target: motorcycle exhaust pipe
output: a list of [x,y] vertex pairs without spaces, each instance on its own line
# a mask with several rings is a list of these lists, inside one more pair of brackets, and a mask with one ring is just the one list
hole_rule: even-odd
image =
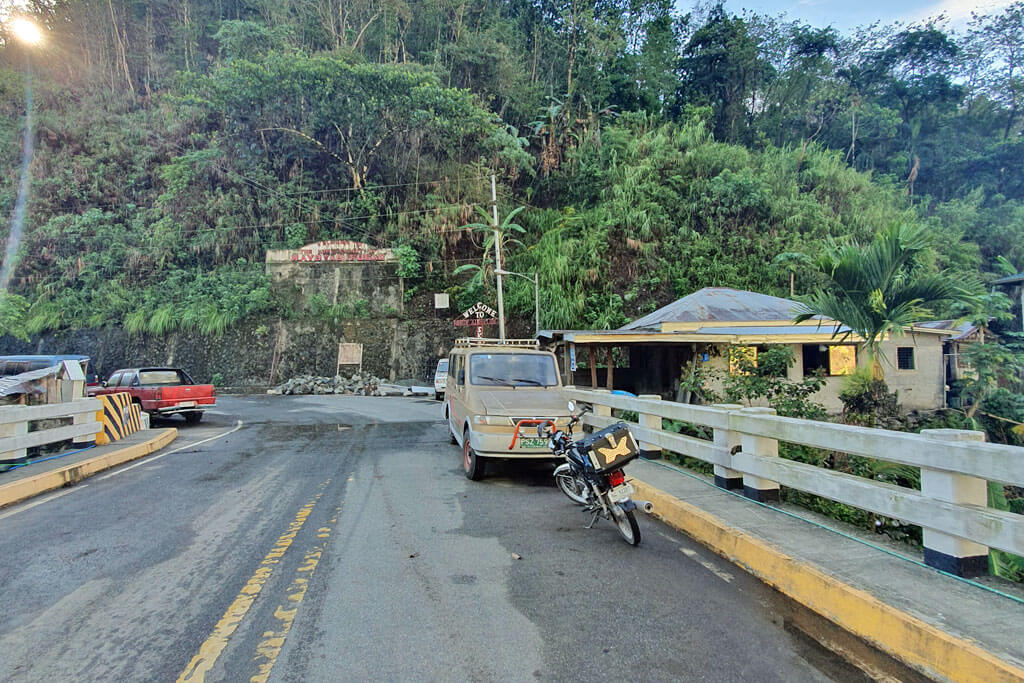
[[645,513],[650,514],[653,510],[653,505],[650,501],[635,500],[631,501],[636,505],[636,507]]

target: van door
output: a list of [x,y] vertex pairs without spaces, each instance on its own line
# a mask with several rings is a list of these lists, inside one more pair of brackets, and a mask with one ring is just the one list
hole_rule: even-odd
[[449,413],[452,431],[457,439],[461,439],[466,417],[465,396],[465,354],[453,354],[449,363],[448,388],[448,397]]

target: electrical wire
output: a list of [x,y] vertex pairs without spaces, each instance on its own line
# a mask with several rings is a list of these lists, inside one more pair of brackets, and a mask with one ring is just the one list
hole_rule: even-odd
[[10,467],[5,471],[10,471],[22,467],[65,457],[86,451],[96,447],[94,444],[84,448],[44,458],[28,460],[26,462],[17,464]]
[[923,562],[877,545],[842,531],[783,509],[761,502],[752,500],[736,492],[721,488],[701,477],[677,467],[657,461],[647,461],[651,464],[657,465],[677,473],[682,474],[713,488],[739,498],[748,503],[753,503],[820,528],[907,562],[995,594],[1024,605],[1024,599],[975,581],[929,566]]

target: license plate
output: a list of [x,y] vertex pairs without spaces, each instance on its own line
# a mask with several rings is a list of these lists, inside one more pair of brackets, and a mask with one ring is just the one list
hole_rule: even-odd
[[632,485],[628,483],[623,484],[612,488],[609,492],[609,499],[613,502],[621,502],[631,497],[635,491]]
[[538,438],[521,438],[517,442],[521,448],[527,449],[530,448],[547,448],[548,442],[546,439]]
[[196,405],[195,401],[184,401],[186,402],[181,402],[177,404],[177,407],[193,407]]

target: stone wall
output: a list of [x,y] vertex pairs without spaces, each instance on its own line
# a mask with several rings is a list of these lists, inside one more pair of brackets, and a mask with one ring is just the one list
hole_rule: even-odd
[[398,274],[399,265],[392,263],[360,262],[315,262],[267,261],[266,271],[277,291],[287,299],[295,310],[302,310],[308,304],[309,298],[315,295],[321,296],[328,305],[342,305],[353,306],[358,302],[364,302],[371,313],[378,314],[399,314],[403,312],[404,287],[403,279]]
[[405,320],[395,317],[347,320],[336,327],[321,323],[272,319],[254,319],[237,324],[220,337],[178,332],[162,337],[130,335],[120,328],[112,327],[52,333],[30,342],[22,342],[8,336],[0,337],[0,355],[77,353],[89,355],[102,378],[119,368],[152,365],[169,365],[185,368],[198,382],[210,382],[215,374],[220,374],[225,386],[258,390],[300,374],[333,375],[336,370],[338,342],[356,342],[364,344],[363,369],[385,379],[432,379],[437,360],[449,352],[457,330],[448,319],[425,319]]

